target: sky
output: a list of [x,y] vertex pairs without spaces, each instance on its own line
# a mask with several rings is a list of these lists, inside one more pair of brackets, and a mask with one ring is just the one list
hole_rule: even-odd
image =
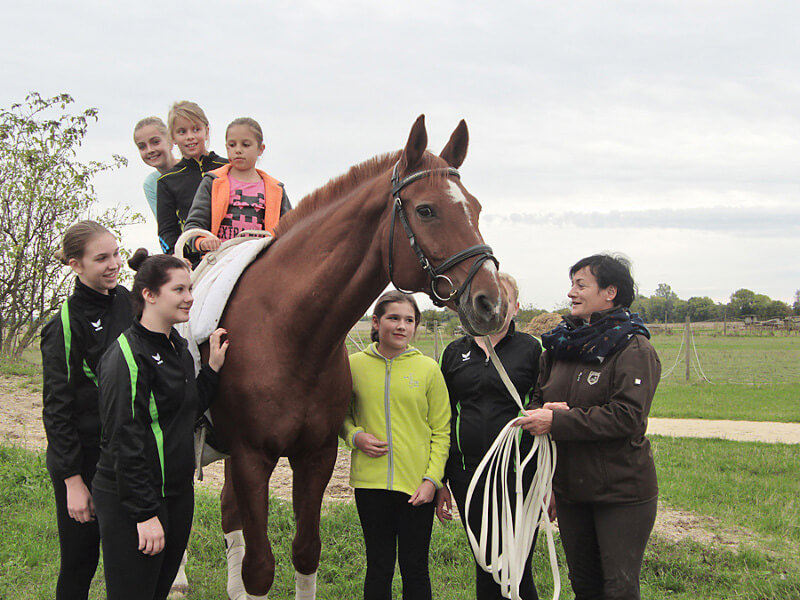
[[[247,115],[261,122],[267,147],[259,166],[283,182],[293,203],[348,168],[376,154],[402,148],[415,117],[425,113],[431,151],[440,152],[460,118],[467,120],[471,147],[461,171],[463,185],[482,202],[481,231],[505,269],[519,280],[522,304],[551,309],[566,300],[569,266],[584,256],[605,251],[624,253],[632,262],[640,293],[651,295],[659,283],[668,283],[681,298],[704,295],[723,302],[742,287],[789,302],[800,285],[800,39],[796,33],[800,7],[796,2],[690,1],[683,2],[405,1],[391,4],[357,0],[307,1],[150,2],[33,1],[4,6],[5,28],[0,44],[3,79],[0,106],[7,108],[33,90],[45,95],[71,93],[78,109],[97,107],[100,121],[90,127],[80,157],[106,161],[115,153],[128,157],[128,167],[100,175],[95,182],[101,205],[126,204],[143,213],[148,211],[140,185],[150,169],[141,162],[132,140],[132,125],[146,115],[166,116],[170,103],[187,98],[201,104],[211,121],[211,148],[224,155],[224,128],[234,118]],[[147,223],[125,229],[122,244],[157,250],[155,221],[149,213]]]

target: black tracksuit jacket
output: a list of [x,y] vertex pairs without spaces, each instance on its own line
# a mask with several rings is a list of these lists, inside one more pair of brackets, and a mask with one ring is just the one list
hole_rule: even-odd
[[196,419],[208,407],[216,392],[219,376],[206,364],[195,378],[193,360],[188,350],[186,341],[172,328],[170,336],[148,330],[135,320],[102,357],[100,372],[100,406],[102,426],[101,452],[93,487],[117,495],[134,522],[142,522],[157,514],[163,497],[179,495],[191,486],[194,467],[193,431]]
[[[519,408],[506,389],[493,364],[471,336],[465,336],[450,343],[441,355],[440,364],[449,392],[452,412],[450,454],[446,470],[448,478],[461,471],[470,473],[474,471],[500,432],[511,419],[519,416]],[[494,349],[526,406],[531,397],[538,378],[541,345],[536,339],[528,334],[516,331],[513,320],[507,334]],[[532,436],[523,436],[523,447],[526,452],[533,440]]]
[[89,288],[76,277],[74,291],[62,307],[60,312],[45,325],[41,334],[41,348],[43,363],[43,420],[48,442],[47,467],[56,479],[65,479],[82,472],[84,448],[97,449],[100,439],[100,424],[96,378],[100,358],[111,343],[131,324],[133,319],[128,290],[119,285],[106,295]]
[[204,175],[208,172],[221,167],[230,161],[211,152],[198,161],[192,158],[184,158],[171,169],[157,180],[157,216],[159,241],[164,252],[170,254],[174,253],[174,246],[183,231],[194,197]]

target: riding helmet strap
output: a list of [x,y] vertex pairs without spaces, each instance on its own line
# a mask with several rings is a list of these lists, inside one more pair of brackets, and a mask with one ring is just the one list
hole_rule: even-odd
[[[468,292],[471,286],[471,282],[479,269],[486,260],[491,259],[499,268],[499,262],[493,254],[491,247],[485,244],[476,245],[461,251],[434,267],[427,258],[418,244],[412,230],[399,193],[406,186],[423,178],[436,174],[444,174],[461,178],[458,170],[451,167],[418,172],[400,180],[399,175],[399,161],[394,166],[391,180],[392,186],[393,207],[390,224],[389,249],[389,255],[388,259],[390,280],[394,283],[393,272],[393,242],[395,226],[395,217],[398,216],[412,248],[419,261],[422,268],[429,276],[431,280],[432,301],[437,306],[442,307],[447,300],[454,299],[458,303],[463,294]],[[473,256],[477,256],[470,269],[460,289],[454,289],[451,280],[443,274],[456,265]],[[447,298],[440,297],[436,288],[437,280],[444,278],[451,284],[451,295]],[[411,293],[400,288],[396,286],[401,291]]]

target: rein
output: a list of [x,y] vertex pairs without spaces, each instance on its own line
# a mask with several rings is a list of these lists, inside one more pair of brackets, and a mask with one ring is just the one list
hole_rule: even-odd
[[[520,453],[520,437],[515,418],[504,427],[477,468],[467,490],[463,520],[476,561],[484,571],[491,574],[505,598],[520,600],[519,587],[525,572],[525,561],[531,549],[536,528],[541,523],[545,531],[553,581],[553,600],[559,599],[561,585],[551,524],[547,515],[547,507],[552,495],[552,478],[556,464],[556,447],[550,435],[535,435],[532,447],[522,461]],[[483,508],[478,539],[471,529],[469,516],[471,500],[485,471],[485,478],[483,493]],[[524,406],[516,388],[512,383],[496,353],[490,339],[486,336],[485,343],[491,360],[511,396],[523,412]],[[535,455],[537,460],[535,476],[526,494],[523,488],[523,471]],[[506,482],[509,466],[513,464],[515,505],[512,515],[511,493]],[[491,528],[491,540],[488,534]]]
[[[415,181],[437,174],[460,178],[459,170],[451,167],[432,169],[415,173],[401,180],[399,176],[399,160],[394,166],[391,179],[393,204],[389,237],[389,272],[390,280],[398,290],[408,293],[414,292],[403,290],[393,280],[393,243],[396,217],[400,221],[421,267],[431,279],[431,299],[436,306],[443,307],[447,301],[454,300],[457,305],[464,293],[469,294],[472,279],[486,260],[491,260],[499,268],[499,262],[493,254],[491,247],[485,244],[474,245],[453,255],[437,266],[433,266],[420,247],[412,230],[400,194],[401,190]],[[444,274],[458,264],[471,257],[477,257],[470,268],[466,277],[460,288],[456,288],[451,279]],[[445,280],[451,290],[448,296],[441,296],[438,291],[438,283]]]

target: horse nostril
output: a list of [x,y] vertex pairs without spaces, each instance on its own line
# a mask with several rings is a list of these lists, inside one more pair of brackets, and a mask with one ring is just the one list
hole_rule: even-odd
[[473,304],[475,312],[483,317],[483,318],[488,319],[497,311],[494,303],[490,301],[490,300],[486,294],[477,294],[473,300]]

